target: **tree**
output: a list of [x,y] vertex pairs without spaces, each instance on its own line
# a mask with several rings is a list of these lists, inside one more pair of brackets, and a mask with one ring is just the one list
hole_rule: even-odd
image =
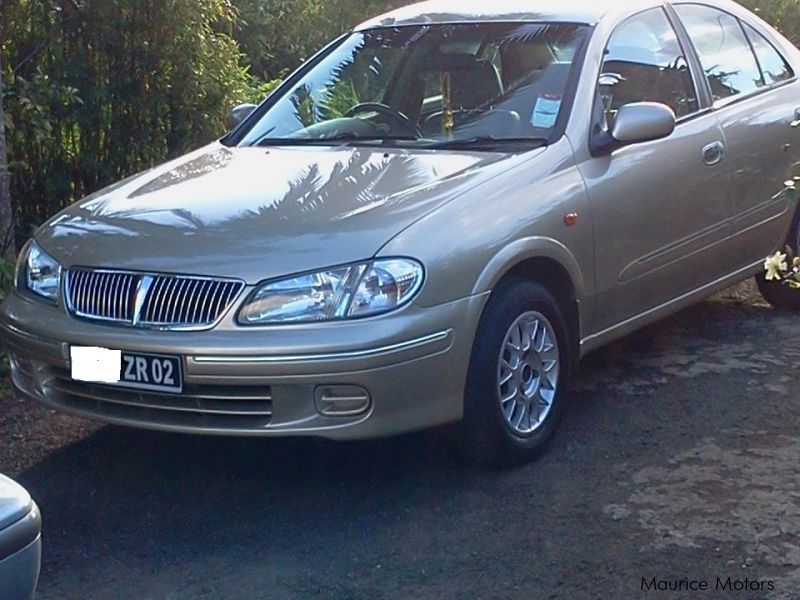
[[796,44],[800,44],[800,13],[797,0],[739,0],[740,3],[752,10],[761,17],[777,28],[789,39]]
[[255,76],[267,80],[283,77],[337,36],[366,19],[403,4],[409,4],[411,0],[232,0],[238,12],[233,34],[247,56]]
[[118,180],[211,141],[225,133],[228,110],[250,95],[252,81],[237,42],[229,36],[235,12],[228,0],[5,0],[0,3],[0,24],[5,29],[0,40],[5,103],[11,194],[17,201],[17,237],[20,242],[37,226],[68,204]]
[[0,254],[12,261],[15,252],[14,235],[14,222],[10,191],[8,171],[8,163],[5,136],[5,115],[3,105],[3,91],[2,70],[0,61],[0,245]]

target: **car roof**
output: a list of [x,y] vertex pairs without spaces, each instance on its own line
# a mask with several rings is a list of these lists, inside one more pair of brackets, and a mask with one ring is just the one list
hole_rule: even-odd
[[356,30],[361,30],[384,26],[416,25],[434,23],[452,23],[498,21],[559,22],[580,23],[590,25],[597,24],[607,13],[644,8],[662,4],[661,0],[564,0],[557,2],[550,0],[494,0],[488,4],[485,0],[429,0],[392,11],[363,23]]

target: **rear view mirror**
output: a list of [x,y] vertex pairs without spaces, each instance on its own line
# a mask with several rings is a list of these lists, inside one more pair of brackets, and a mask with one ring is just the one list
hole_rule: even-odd
[[674,132],[676,125],[676,116],[672,109],[663,104],[643,102],[624,105],[618,111],[611,132],[611,136],[618,146],[634,144],[658,140],[668,137]]
[[257,107],[255,104],[245,103],[237,106],[231,110],[228,119],[228,126],[230,130],[232,130],[239,126],[242,122],[248,118]]

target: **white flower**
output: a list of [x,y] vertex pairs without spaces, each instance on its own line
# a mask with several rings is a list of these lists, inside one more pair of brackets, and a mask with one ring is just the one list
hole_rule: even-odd
[[764,267],[767,273],[766,278],[768,281],[781,280],[783,272],[787,271],[788,267],[787,262],[787,255],[779,252],[765,260]]

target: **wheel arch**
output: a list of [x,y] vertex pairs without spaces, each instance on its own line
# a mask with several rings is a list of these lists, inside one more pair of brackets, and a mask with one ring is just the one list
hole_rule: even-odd
[[584,279],[579,265],[568,249],[562,244],[552,239],[536,237],[519,240],[500,251],[489,263],[480,276],[473,292],[479,294],[494,290],[506,280],[510,278],[519,277],[539,283],[551,292],[564,309],[571,336],[571,344],[576,360],[580,355],[580,344],[582,332],[586,330],[587,316],[591,308],[586,301]]

